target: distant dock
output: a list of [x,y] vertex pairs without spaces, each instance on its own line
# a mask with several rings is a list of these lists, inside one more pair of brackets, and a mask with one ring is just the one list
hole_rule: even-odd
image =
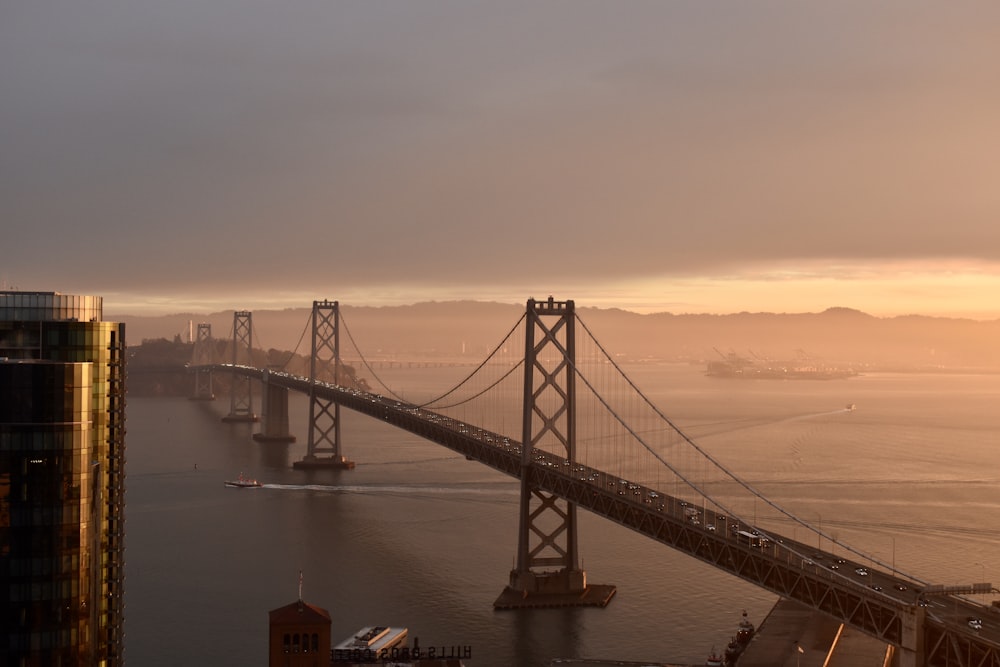
[[[891,659],[891,646],[845,626],[825,615],[794,601],[781,599],[773,607],[736,663],[736,667],[781,667],[785,666],[806,667],[884,667]],[[693,664],[655,661],[623,661],[574,658],[557,658],[550,661],[549,667],[705,667],[705,662]]]
[[774,606],[737,662],[737,667],[771,667],[789,665],[800,667],[846,666],[855,667],[883,667],[891,658],[891,647],[885,643],[856,631],[821,613],[794,601],[781,599]]

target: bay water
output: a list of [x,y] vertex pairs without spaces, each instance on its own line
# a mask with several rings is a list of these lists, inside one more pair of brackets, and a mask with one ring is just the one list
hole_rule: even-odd
[[[471,667],[545,665],[556,656],[701,664],[712,648],[722,649],[734,633],[743,609],[758,624],[777,600],[774,595],[598,517],[580,511],[579,548],[589,582],[616,585],[618,592],[608,607],[497,611],[491,606],[507,582],[517,543],[518,482],[435,444],[347,410],[342,411],[343,451],[358,467],[349,471],[295,471],[291,467],[306,451],[308,400],[293,394],[290,407],[294,444],[257,443],[250,436],[260,425],[221,423],[229,407],[228,396],[209,403],[177,398],[128,398],[127,412],[126,603],[125,661],[132,665],[267,665],[268,611],[298,600],[301,571],[303,600],[330,611],[334,643],[369,625],[405,626],[422,647],[469,647]],[[623,367],[641,390],[693,439],[773,500],[832,535],[926,581],[947,584],[1000,580],[1000,375],[967,373],[877,373],[830,381],[730,380],[705,377],[702,367],[679,364],[636,364]],[[403,369],[384,372],[391,387],[436,388],[460,379],[461,369]],[[263,482],[263,489],[232,489],[222,484],[242,473]]]

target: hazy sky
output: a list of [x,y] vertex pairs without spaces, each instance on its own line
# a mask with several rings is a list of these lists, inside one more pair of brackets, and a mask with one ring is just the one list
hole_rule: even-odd
[[359,305],[473,298],[513,302],[552,294],[584,305],[673,312],[812,311],[842,305],[884,315],[906,312],[1000,318],[1000,2],[894,1],[546,1],[130,0],[0,1],[0,285],[10,288],[105,295],[105,312],[138,313],[302,306],[322,297]]

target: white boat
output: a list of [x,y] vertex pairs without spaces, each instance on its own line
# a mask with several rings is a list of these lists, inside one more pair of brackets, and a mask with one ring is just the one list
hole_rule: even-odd
[[261,483],[255,479],[247,478],[241,473],[237,480],[225,480],[224,485],[228,487],[242,488],[255,487],[262,487]]
[[[404,627],[370,626],[361,629],[351,637],[332,648],[331,654],[334,662],[376,662],[380,664],[397,664],[394,659],[398,658],[406,664],[410,664],[411,653],[407,645],[408,629]],[[415,645],[414,650],[419,651]]]

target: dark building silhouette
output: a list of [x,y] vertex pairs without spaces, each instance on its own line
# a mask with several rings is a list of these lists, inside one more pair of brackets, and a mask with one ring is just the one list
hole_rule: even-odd
[[309,604],[300,600],[269,612],[269,667],[326,667],[330,665],[331,655],[331,618],[327,610]]
[[9,665],[97,665],[111,667],[123,664],[124,507],[125,449],[124,324],[102,322],[102,297],[65,295],[51,292],[5,292],[0,292],[0,614],[0,660]]

